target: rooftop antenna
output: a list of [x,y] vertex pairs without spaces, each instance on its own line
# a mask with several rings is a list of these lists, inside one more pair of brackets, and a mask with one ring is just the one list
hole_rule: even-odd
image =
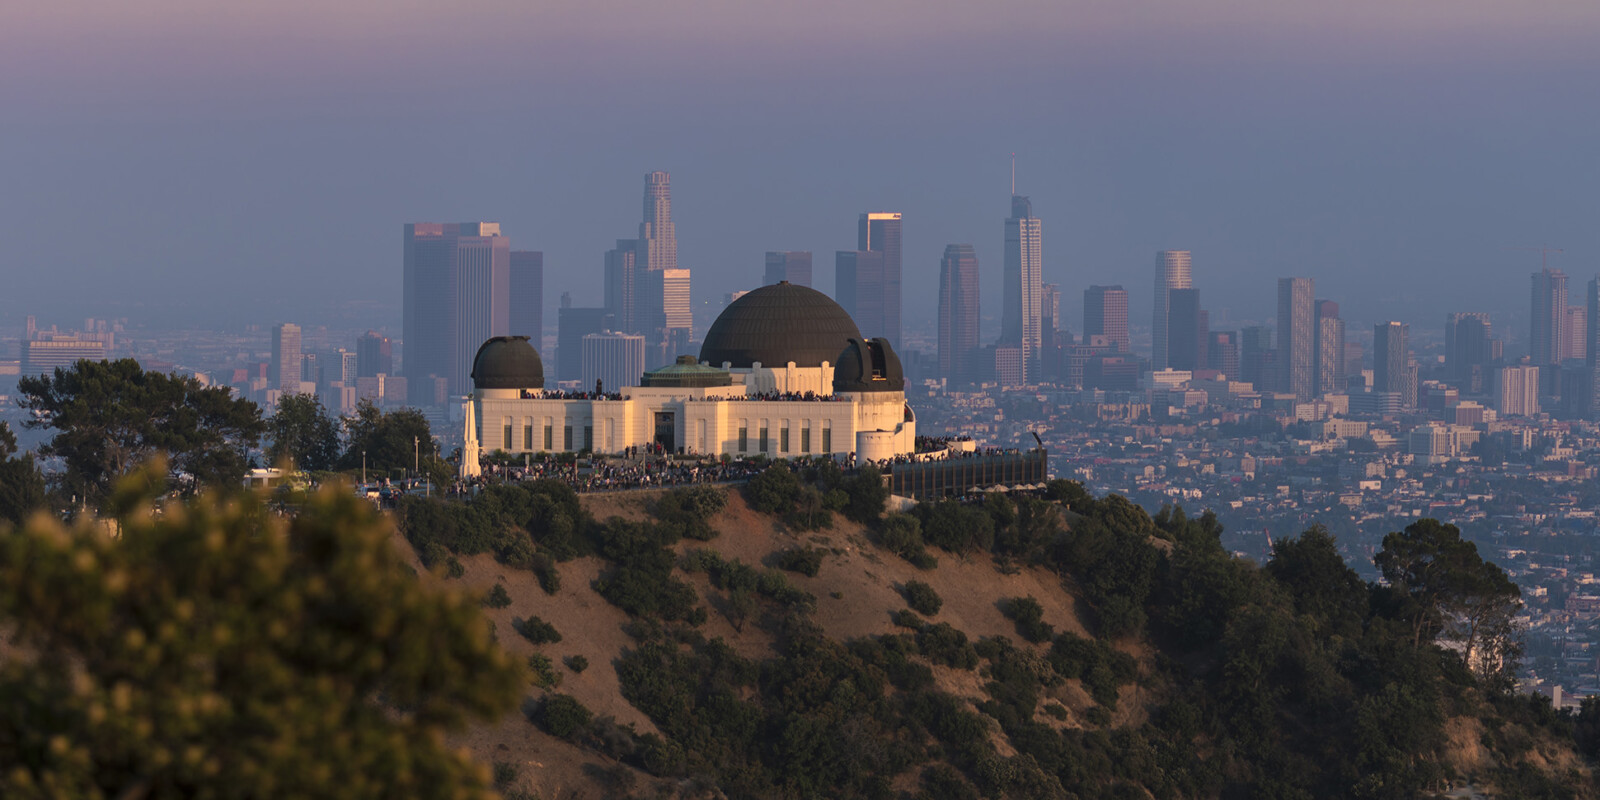
[[1015,196],[1015,154],[1014,151],[1011,155],[1011,194]]

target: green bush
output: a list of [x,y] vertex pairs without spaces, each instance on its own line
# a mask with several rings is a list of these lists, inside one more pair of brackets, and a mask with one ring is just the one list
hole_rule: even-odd
[[561,634],[551,625],[537,616],[531,616],[527,618],[514,618],[512,624],[514,629],[530,642],[536,645],[560,642],[562,638]]
[[1039,602],[1031,596],[1002,600],[1001,610],[1004,615],[1015,622],[1019,635],[1029,642],[1038,643],[1050,641],[1054,636],[1053,626],[1042,621],[1043,609]]
[[539,706],[535,721],[541,728],[552,735],[571,741],[576,739],[592,721],[593,717],[592,713],[576,699],[568,695],[560,694],[552,694]]
[[760,512],[775,514],[787,514],[793,511],[801,491],[801,484],[791,469],[785,464],[773,464],[752,478],[746,486],[746,494],[752,508]]
[[516,765],[506,762],[495,761],[492,770],[493,784],[496,790],[503,792],[511,787],[519,775],[519,770]]
[[556,671],[552,660],[544,654],[535,653],[528,658],[529,669],[532,674],[532,683],[539,688],[553,689],[559,687],[562,681],[562,675]]
[[580,654],[575,654],[565,658],[564,662],[568,669],[575,674],[580,674],[586,669],[589,664],[588,659],[584,656]]
[[777,560],[778,565],[781,569],[802,574],[814,578],[819,572],[827,551],[807,546],[787,550],[780,554]]
[[942,607],[942,600],[935,590],[927,583],[915,580],[909,580],[902,586],[902,593],[909,607],[926,616],[935,616]]
[[485,606],[496,609],[508,607],[512,603],[512,599],[503,584],[498,583],[488,592],[482,603]]
[[707,485],[669,490],[656,502],[653,513],[662,527],[671,529],[670,537],[706,541],[715,537],[716,533],[708,521],[725,507],[727,498],[722,490]]

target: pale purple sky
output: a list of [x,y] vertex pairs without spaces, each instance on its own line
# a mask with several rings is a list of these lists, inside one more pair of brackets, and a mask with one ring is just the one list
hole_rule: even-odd
[[1271,318],[1276,276],[1309,275],[1359,323],[1394,315],[1438,328],[1446,311],[1473,308],[1524,315],[1536,254],[1509,248],[1549,243],[1576,287],[1600,270],[1600,3],[1419,0],[1412,2],[782,2],[210,2],[47,2],[0,6],[0,328],[31,312],[66,323],[91,315],[162,315],[231,322],[308,321],[340,301],[399,302],[400,225],[408,221],[500,220],[516,247],[546,250],[548,307],[567,289],[581,305],[599,301],[598,266],[612,240],[635,233],[645,171],[671,170],[682,263],[694,269],[698,298],[756,285],[765,249],[815,250],[819,289],[832,289],[832,251],[853,246],[856,214],[869,209],[905,212],[906,320],[931,319],[938,257],[948,242],[974,243],[988,279],[985,305],[997,306],[1009,153],[1018,153],[1019,185],[1044,220],[1046,279],[1060,284],[1074,326],[1086,285],[1119,282],[1133,290],[1134,322],[1146,322],[1155,249],[1192,248],[1196,283],[1215,318]]

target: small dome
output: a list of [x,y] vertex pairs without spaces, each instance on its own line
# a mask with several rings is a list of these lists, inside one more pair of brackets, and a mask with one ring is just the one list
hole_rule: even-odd
[[780,368],[793,361],[797,367],[820,367],[823,362],[833,362],[851,338],[860,338],[859,329],[842,307],[822,292],[785,281],[751,291],[729,305],[711,326],[704,339],[699,360],[718,368],[727,361],[735,368],[750,368],[756,361],[769,368]]
[[852,338],[843,352],[839,355],[835,366],[833,386],[835,392],[903,392],[905,385],[905,375],[900,361],[887,340],[882,338],[867,340]]
[[644,373],[641,386],[648,387],[698,388],[732,385],[732,377],[729,371],[699,364],[693,355],[680,355],[675,364]]
[[474,359],[471,375],[475,389],[542,389],[544,384],[544,372],[541,358],[526,336],[498,336],[489,339],[480,347]]

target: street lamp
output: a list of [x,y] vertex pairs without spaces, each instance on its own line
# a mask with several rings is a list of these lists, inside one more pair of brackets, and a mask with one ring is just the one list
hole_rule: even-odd
[[366,451],[362,450],[362,483],[364,487],[367,483]]

